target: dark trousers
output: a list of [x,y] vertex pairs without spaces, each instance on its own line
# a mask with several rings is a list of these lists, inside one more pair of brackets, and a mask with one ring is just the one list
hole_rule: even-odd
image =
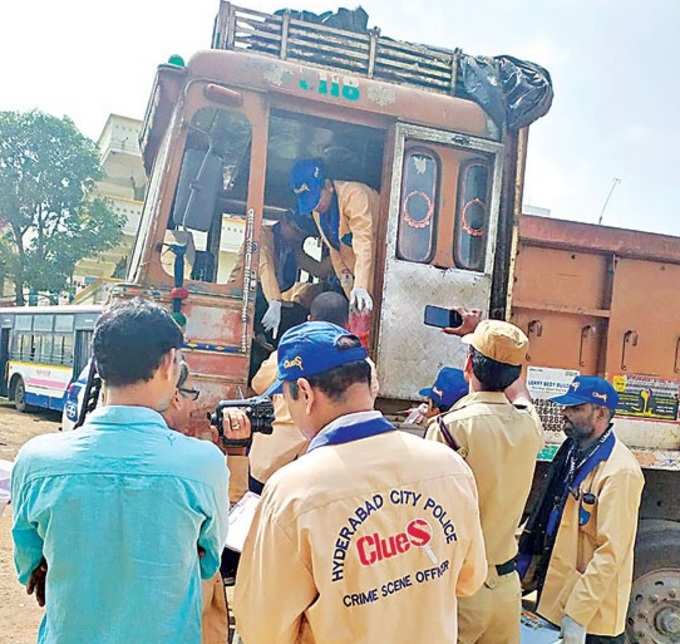
[[586,644],[625,644],[625,636],[623,633],[617,636],[605,636],[587,634],[586,638]]

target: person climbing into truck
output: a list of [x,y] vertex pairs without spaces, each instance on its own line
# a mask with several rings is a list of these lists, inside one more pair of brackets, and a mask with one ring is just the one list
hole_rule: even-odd
[[324,243],[328,249],[332,265],[343,291],[349,300],[351,309],[360,312],[370,312],[373,308],[372,288],[375,257],[375,243],[379,210],[379,194],[366,184],[354,181],[338,181],[331,178],[323,161],[319,159],[298,159],[291,170],[289,184],[297,199],[298,213],[312,218]]

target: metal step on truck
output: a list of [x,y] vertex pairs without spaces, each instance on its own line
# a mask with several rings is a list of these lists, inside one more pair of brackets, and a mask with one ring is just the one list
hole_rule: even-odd
[[[258,257],[264,223],[278,221],[295,202],[287,177],[296,158],[323,158],[335,179],[362,181],[380,194],[372,293],[374,304],[369,343],[380,381],[379,407],[389,414],[410,405],[443,365],[461,366],[467,353],[462,343],[422,324],[425,306],[480,308],[485,316],[516,321],[531,337],[529,377],[539,397],[551,388],[549,377],[567,378],[573,371],[618,376],[622,388],[634,387],[639,348],[662,337],[639,323],[626,330],[624,371],[610,367],[600,338],[611,337],[612,356],[618,341],[612,282],[624,259],[618,247],[590,248],[586,234],[577,253],[568,243],[554,248],[550,222],[531,228],[520,214],[529,124],[548,111],[553,94],[549,74],[538,66],[508,57],[474,58],[454,48],[450,50],[389,39],[356,19],[334,22],[291,11],[267,14],[221,2],[214,26],[212,49],[196,53],[186,64],[176,57],[158,68],[140,139],[149,186],[126,282],[115,287],[113,298],[149,297],[170,306],[185,328],[188,361],[202,394],[196,429],[219,400],[246,396],[257,348]],[[653,554],[641,538],[638,577],[631,605],[630,637],[669,642],[677,633],[679,587],[677,509],[672,493],[678,441],[677,419],[663,418],[623,436],[642,458],[647,475],[642,532],[654,543]],[[549,275],[558,268],[550,252],[565,254],[574,300],[562,299]],[[240,498],[246,487],[247,459],[231,455],[232,499]],[[662,269],[642,288],[648,296],[674,271],[670,249]],[[599,267],[602,282],[596,297],[580,300],[594,287],[585,263]],[[561,440],[548,405],[543,404],[551,444]],[[321,253],[321,247],[308,239],[305,248]],[[659,400],[655,388],[646,402]],[[568,326],[570,343],[561,336]]]

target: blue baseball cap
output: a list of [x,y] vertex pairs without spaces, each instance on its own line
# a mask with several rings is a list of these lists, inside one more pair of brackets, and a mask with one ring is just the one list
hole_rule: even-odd
[[320,159],[299,159],[294,164],[289,177],[289,187],[295,194],[297,198],[297,210],[300,215],[310,215],[318,204],[320,199],[322,190],[327,177],[327,171],[324,162]]
[[[294,382],[299,378],[305,378],[317,375],[351,362],[365,360],[368,355],[358,338],[343,328],[329,322],[313,321],[293,327],[282,336],[277,349],[278,368],[276,380],[265,393],[270,396],[281,393],[284,381]],[[344,338],[354,338],[358,346],[347,348],[339,347],[339,341]]]
[[606,407],[612,411],[616,410],[618,402],[618,394],[610,383],[605,379],[595,376],[576,376],[565,394],[550,399],[552,402],[562,406],[569,407],[585,404],[592,404]]
[[436,406],[441,409],[448,410],[461,398],[469,392],[469,386],[465,378],[462,370],[448,367],[443,367],[438,373],[435,381],[432,387],[419,390],[420,395],[431,399]]

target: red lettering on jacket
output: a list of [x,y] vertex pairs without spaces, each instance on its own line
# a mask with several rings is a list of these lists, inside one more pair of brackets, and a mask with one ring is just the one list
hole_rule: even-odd
[[377,532],[357,538],[356,547],[360,563],[364,566],[371,566],[379,562],[407,552],[413,547],[421,548],[427,545],[432,540],[432,532],[429,523],[423,519],[414,519],[407,524],[405,531],[383,537]]

